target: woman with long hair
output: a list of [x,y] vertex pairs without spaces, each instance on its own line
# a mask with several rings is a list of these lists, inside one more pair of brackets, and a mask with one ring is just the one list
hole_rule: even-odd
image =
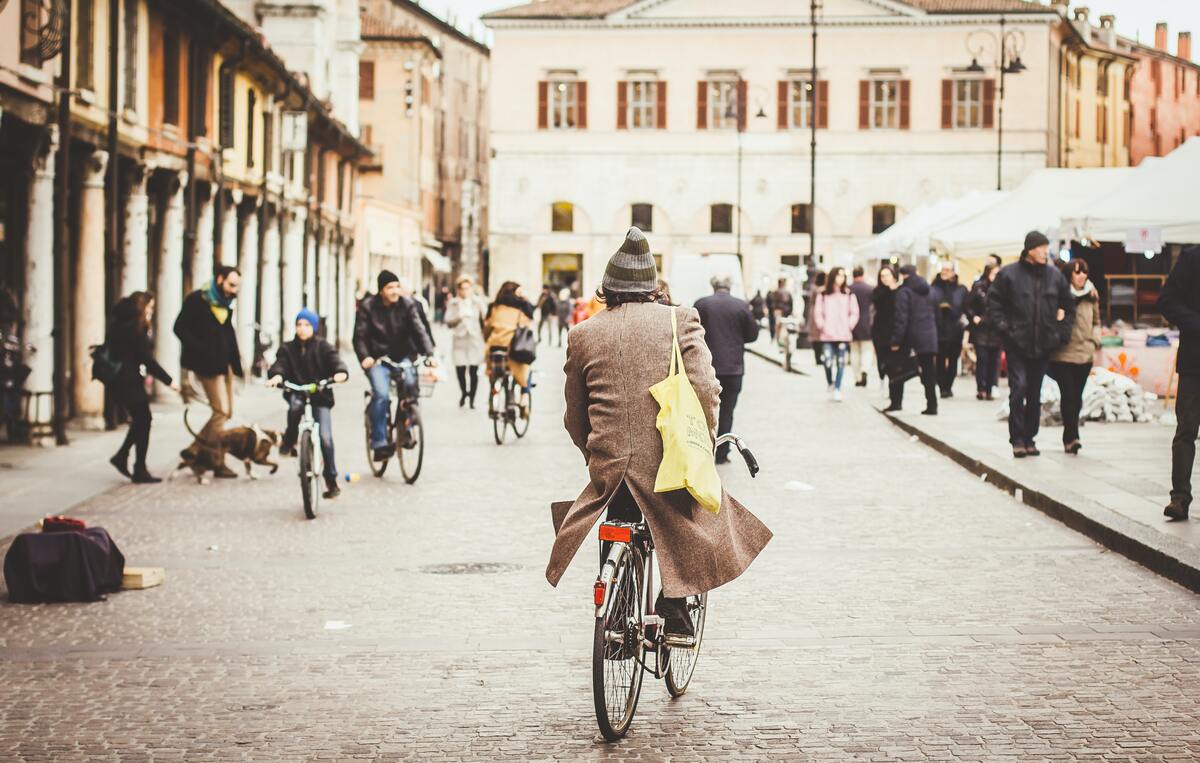
[[1048,373],[1060,386],[1062,400],[1061,405],[1064,427],[1063,440],[1065,453],[1075,455],[1081,448],[1079,425],[1083,392],[1101,342],[1099,296],[1089,277],[1089,267],[1084,259],[1075,259],[1062,264],[1061,268],[1068,281],[1075,304],[1075,317],[1069,340],[1051,355]]
[[873,314],[871,324],[871,337],[875,352],[878,373],[882,391],[886,394],[887,388],[885,383],[887,363],[890,355],[891,340],[895,322],[895,311],[896,289],[900,286],[895,267],[888,264],[882,266],[879,272],[878,283],[872,293],[871,306]]
[[813,313],[813,318],[823,350],[824,365],[830,399],[839,402],[843,400],[842,387],[847,357],[854,328],[858,324],[859,310],[857,298],[849,291],[845,268],[835,267],[829,273],[825,286],[817,297]]
[[[180,387],[153,357],[150,333],[155,307],[154,295],[144,291],[138,291],[121,300],[115,307],[113,321],[109,328],[106,344],[113,359],[120,363],[120,370],[110,389],[127,410],[130,416],[129,430],[121,446],[110,461],[117,471],[139,484],[156,483],[162,480],[149,474],[146,464],[152,416],[143,367],[151,376],[178,392]],[[131,447],[135,455],[133,472],[129,470],[128,460]]]
[[976,367],[977,399],[989,401],[994,399],[993,392],[999,381],[999,372],[1002,338],[987,320],[987,306],[988,294],[1001,266],[990,262],[985,268],[981,277],[973,284],[967,303],[965,312],[968,322],[971,344],[975,347]]
[[488,308],[483,327],[489,382],[493,382],[498,375],[502,374],[506,364],[508,371],[522,390],[522,398],[520,402],[522,416],[528,416],[526,395],[529,390],[530,365],[513,361],[507,354],[517,329],[532,326],[535,307],[525,298],[519,285],[512,281],[506,281],[501,286],[494,301]]
[[473,279],[463,276],[456,283],[456,295],[450,298],[445,313],[445,324],[452,329],[453,339],[452,353],[460,392],[460,408],[469,402],[470,407],[474,409],[478,382],[479,359],[485,351],[483,335],[483,323],[487,302],[475,295]]

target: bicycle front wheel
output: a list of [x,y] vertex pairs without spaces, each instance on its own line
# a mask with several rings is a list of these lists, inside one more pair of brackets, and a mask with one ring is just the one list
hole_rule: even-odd
[[315,519],[317,515],[317,505],[319,498],[319,489],[314,461],[314,449],[311,437],[306,432],[300,441],[299,464],[299,474],[300,478],[304,512],[308,519]]
[[689,649],[673,647],[669,650],[667,671],[665,677],[666,686],[672,697],[678,697],[685,693],[693,676],[702,641],[707,609],[707,592],[697,596],[687,597],[687,607],[695,631],[696,643]]
[[512,423],[513,430],[518,438],[523,438],[528,431],[531,419],[532,405],[532,392],[524,393],[514,381],[513,388],[513,394],[517,401],[514,407],[515,418]]
[[506,405],[504,379],[500,378],[493,381],[489,398],[489,415],[493,422],[493,428],[494,438],[497,445],[502,445],[506,438],[508,422],[506,416]]
[[641,567],[633,550],[624,555],[614,576],[608,605],[602,616],[596,619],[593,649],[593,691],[595,711],[600,731],[606,740],[615,741],[623,737],[630,727],[638,701],[644,673],[642,665],[642,590]]
[[424,440],[423,433],[423,426],[419,411],[414,409],[409,414],[408,439],[407,444],[399,446],[397,450],[401,471],[407,484],[414,484],[420,474],[423,463]]

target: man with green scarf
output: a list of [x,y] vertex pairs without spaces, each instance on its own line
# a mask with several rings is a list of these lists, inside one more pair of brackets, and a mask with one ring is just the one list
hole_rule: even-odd
[[180,454],[185,461],[195,460],[200,447],[207,447],[214,455],[214,476],[221,478],[235,478],[237,474],[224,464],[225,452],[221,444],[221,434],[233,411],[233,375],[244,376],[232,314],[232,309],[240,284],[240,273],[235,267],[219,266],[213,280],[187,296],[174,326],[174,332],[182,343],[181,365],[195,374],[211,406],[211,416],[192,444]]

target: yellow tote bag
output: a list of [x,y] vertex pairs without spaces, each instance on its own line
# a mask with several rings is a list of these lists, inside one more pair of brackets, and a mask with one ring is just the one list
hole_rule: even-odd
[[659,493],[682,489],[686,489],[701,506],[713,513],[719,513],[723,489],[714,464],[714,448],[704,410],[686,374],[679,345],[676,312],[672,309],[673,348],[669,374],[665,379],[651,387],[649,391],[661,408],[655,423],[663,439],[663,458],[656,477],[655,492]]

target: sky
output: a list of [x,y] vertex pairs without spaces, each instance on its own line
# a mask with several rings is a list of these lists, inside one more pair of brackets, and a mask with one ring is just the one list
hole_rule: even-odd
[[[1154,39],[1155,23],[1165,20],[1169,25],[1169,50],[1174,54],[1178,31],[1193,31],[1194,47],[1200,44],[1200,0],[1084,0],[1070,3],[1072,8],[1085,5],[1091,9],[1091,18],[1095,21],[1101,15],[1112,14],[1117,17],[1118,34],[1152,44]],[[444,17],[449,13],[454,15],[460,28],[470,32],[472,25],[483,34],[484,27],[478,20],[480,15],[490,11],[522,4],[522,0],[422,0],[422,6]],[[1200,57],[1200,48],[1193,56]]]

